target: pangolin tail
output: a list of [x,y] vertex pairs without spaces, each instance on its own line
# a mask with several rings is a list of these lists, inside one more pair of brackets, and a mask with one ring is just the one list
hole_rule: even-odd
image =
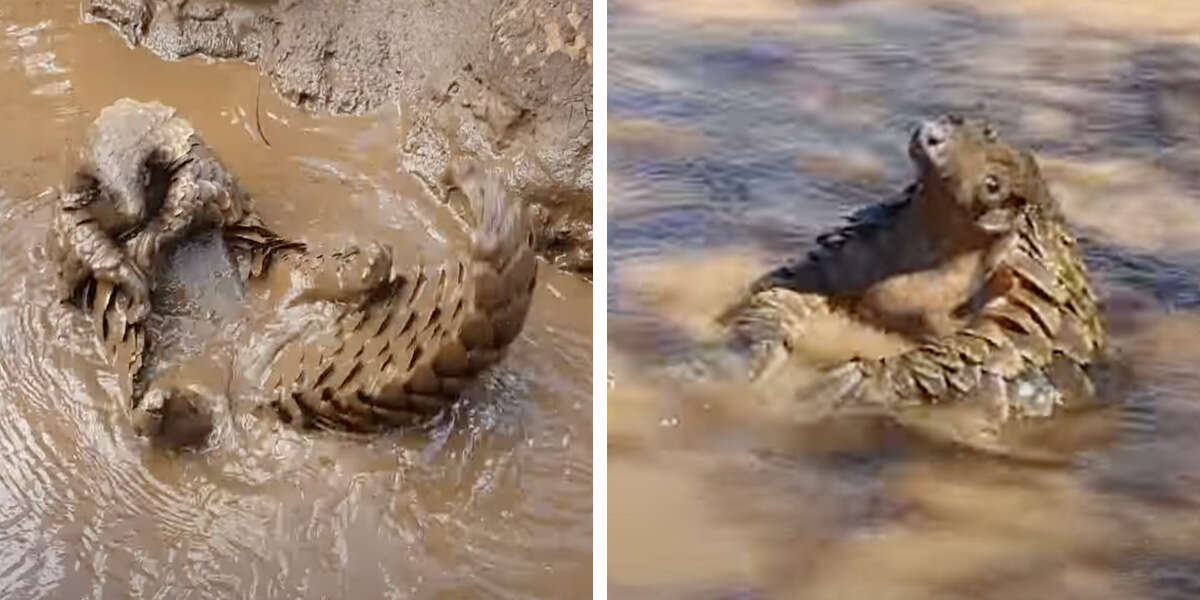
[[458,170],[457,184],[468,199],[475,222],[467,259],[461,272],[470,280],[464,283],[465,315],[461,320],[451,319],[459,326],[442,340],[435,354],[444,359],[456,356],[466,360],[436,360],[433,366],[438,376],[457,377],[473,374],[498,360],[507,346],[515,340],[524,325],[536,283],[537,265],[534,250],[534,233],[525,207],[518,202],[510,202],[499,178],[493,174],[483,174],[473,165]]

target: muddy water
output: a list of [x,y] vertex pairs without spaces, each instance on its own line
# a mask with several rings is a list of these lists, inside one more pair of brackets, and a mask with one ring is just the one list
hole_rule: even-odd
[[[1200,11],[1187,2],[920,2],[683,2],[618,2],[610,9],[609,354],[609,586],[615,598],[1190,598],[1200,596],[1200,479],[1194,460],[1200,450],[1200,284],[1200,39],[1193,36]],[[888,423],[857,420],[806,427],[776,421],[773,401],[733,388],[676,380],[663,366],[710,332],[714,314],[766,266],[805,253],[815,235],[849,211],[899,191],[911,175],[904,144],[918,120],[949,110],[990,117],[1008,139],[1036,149],[1044,171],[1082,240],[1128,381],[1108,389],[1110,409],[1022,431],[1021,443],[1057,460],[1035,464],[987,457],[925,441]],[[829,339],[879,349],[888,340],[858,339],[832,331]]]
[[434,258],[466,243],[463,222],[397,168],[396,144],[406,124],[400,106],[364,118],[320,118],[292,110],[264,88],[261,98],[261,128],[271,146],[260,141],[254,120],[257,72],[243,64],[168,63],[127,48],[104,26],[81,24],[75,3],[20,1],[0,5],[0,331],[0,596],[7,598],[161,597],[330,598],[570,597],[585,594],[590,584],[591,509],[590,288],[586,282],[545,268],[526,330],[506,360],[442,420],[427,431],[388,435],[365,441],[294,432],[269,417],[241,414],[208,453],[175,457],[137,440],[115,394],[117,380],[95,348],[84,322],[52,300],[52,273],[43,262],[52,187],[63,179],[87,123],[105,106],[123,96],[172,104],[193,123],[254,195],[269,226],[323,248],[375,238]]

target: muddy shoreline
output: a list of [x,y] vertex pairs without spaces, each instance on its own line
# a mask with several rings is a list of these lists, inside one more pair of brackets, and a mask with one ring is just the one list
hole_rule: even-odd
[[364,0],[347,3],[331,0],[190,0],[86,0],[82,10],[85,20],[107,22],[132,45],[145,47],[164,59],[175,60],[195,55],[252,62],[280,95],[306,110],[358,115],[395,102],[402,112],[401,167],[416,175],[436,196],[445,198],[448,185],[444,175],[452,158],[466,156],[502,168],[509,186],[530,204],[540,229],[539,252],[560,268],[589,274],[592,268],[592,17],[590,4],[556,0],[534,3],[517,0],[465,0],[453,8],[408,0]]

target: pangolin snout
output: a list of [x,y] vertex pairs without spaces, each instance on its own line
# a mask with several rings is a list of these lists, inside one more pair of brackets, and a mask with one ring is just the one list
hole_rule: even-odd
[[954,131],[964,123],[963,119],[956,115],[945,115],[937,119],[925,121],[915,130],[911,139],[909,151],[913,160],[938,168],[944,167],[949,153]]
[[199,449],[205,446],[214,427],[212,411],[200,395],[189,390],[154,387],[145,394],[133,414],[134,428],[137,433],[148,438],[157,446],[180,449],[185,448]]

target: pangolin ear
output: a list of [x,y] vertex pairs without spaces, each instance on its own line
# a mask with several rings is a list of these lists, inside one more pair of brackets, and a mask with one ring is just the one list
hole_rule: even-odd
[[1056,204],[1042,175],[1034,155],[1028,151],[1021,151],[1022,175],[1025,199],[1028,203],[1050,208],[1055,208]]
[[81,167],[69,175],[67,187],[71,192],[84,192],[90,189],[98,188],[99,182],[89,169]]

